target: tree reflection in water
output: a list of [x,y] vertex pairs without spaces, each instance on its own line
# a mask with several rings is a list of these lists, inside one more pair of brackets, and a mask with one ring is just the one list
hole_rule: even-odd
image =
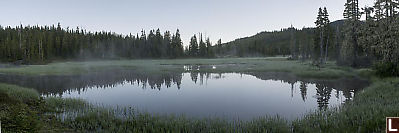
[[[0,82],[4,83],[15,84],[21,86],[37,89],[42,95],[60,95],[66,92],[76,91],[80,92],[94,87],[97,88],[108,88],[123,84],[129,84],[141,86],[142,89],[157,89],[159,90],[169,88],[175,84],[179,90],[181,87],[183,73],[173,72],[167,72],[154,74],[150,74],[131,70],[113,70],[115,71],[97,72],[79,75],[57,76],[34,76],[8,75],[0,74]],[[273,80],[291,84],[291,97],[293,97],[295,88],[299,85],[299,91],[303,101],[306,102],[308,88],[310,84],[316,84],[316,96],[319,109],[324,111],[328,106],[332,91],[336,90],[335,96],[339,99],[341,91],[346,100],[350,100],[355,93],[368,85],[368,81],[354,78],[349,79],[323,80],[307,79],[299,78],[291,74],[286,73],[266,72],[261,73],[257,72],[258,73],[240,73],[254,76],[259,79],[264,80]],[[197,84],[198,80],[200,85],[204,85],[204,80],[213,79],[220,79],[224,78],[223,73],[212,73],[214,74],[199,71],[199,67],[189,67],[187,69],[192,81]]]

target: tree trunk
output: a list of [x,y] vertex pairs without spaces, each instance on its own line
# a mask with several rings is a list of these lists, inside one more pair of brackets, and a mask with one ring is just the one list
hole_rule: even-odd
[[330,35],[328,33],[327,37],[325,50],[325,54],[323,55],[325,55],[324,60],[324,62],[327,62],[328,53],[328,49],[329,39]]
[[337,26],[336,33],[336,52],[335,50],[336,54],[336,57],[335,57],[339,62],[340,60],[340,56],[341,58],[340,53],[341,47],[339,43],[340,41],[340,31],[339,26]]
[[321,28],[320,35],[320,55],[319,60],[320,58],[320,64],[323,64],[323,40],[324,42],[323,35],[323,28]]
[[357,67],[359,65],[357,65],[358,49],[358,42],[356,33],[355,28],[356,27],[357,27],[356,23],[357,23],[356,21],[354,25],[356,25],[352,27],[352,31],[354,35],[353,34],[353,38],[354,52],[353,50],[354,54],[353,52],[354,55],[352,63],[353,63],[352,65],[353,67]]

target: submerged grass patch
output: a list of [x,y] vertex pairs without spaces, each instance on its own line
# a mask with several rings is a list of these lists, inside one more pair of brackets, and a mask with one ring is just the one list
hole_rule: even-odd
[[6,95],[22,102],[26,102],[33,99],[38,99],[39,97],[39,93],[36,91],[32,89],[25,88],[14,85],[4,84],[0,83],[0,92],[4,94],[2,95]]
[[156,115],[145,113],[136,112],[135,110],[123,108],[119,109],[101,108],[83,108],[75,111],[80,113],[75,113],[71,112],[67,115],[63,114],[63,122],[73,128],[83,132],[249,132],[289,132],[289,127],[286,121],[279,117],[265,117],[248,122],[238,121],[233,122],[223,119],[213,118],[195,119],[182,116],[166,115]]
[[81,99],[70,98],[52,97],[48,97],[44,100],[46,101],[46,106],[50,109],[55,112],[63,112],[67,111],[76,110],[83,108],[87,108],[91,105],[85,101]]

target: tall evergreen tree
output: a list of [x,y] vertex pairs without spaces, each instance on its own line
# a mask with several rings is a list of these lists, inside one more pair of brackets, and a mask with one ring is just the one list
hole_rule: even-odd
[[206,41],[206,56],[209,58],[214,56],[214,51],[213,51],[211,42],[209,38],[207,38]]
[[316,54],[317,52],[314,54],[315,59],[319,61],[320,64],[324,63],[323,62],[323,57],[324,47],[323,49],[324,44],[325,26],[325,22],[324,13],[322,8],[319,8],[319,9],[316,21],[315,23],[316,25],[318,36],[318,37],[315,42],[314,49],[315,47],[315,51],[319,50],[320,51],[319,54]]
[[291,39],[291,48],[290,46],[291,52],[291,58],[295,60],[298,58],[298,50],[297,50],[298,48],[296,38],[296,29],[291,25],[290,29],[289,27]]
[[216,50],[217,48],[216,53],[221,54],[222,50],[222,41],[223,40],[219,39],[216,44]]
[[196,35],[195,35],[191,38],[189,48],[189,54],[191,57],[195,57],[198,56],[198,43]]
[[331,32],[330,24],[329,15],[326,7],[324,7],[323,12],[324,29],[324,31],[326,34],[325,50],[324,55],[324,62],[326,62],[328,57],[328,52],[330,40]]
[[357,61],[358,61],[359,54],[361,50],[361,48],[359,48],[358,39],[358,29],[359,29],[361,13],[360,13],[358,0],[347,0],[345,7],[344,14],[344,18],[346,18],[345,25],[345,36],[343,45],[342,49],[342,53],[344,53],[343,59],[346,63],[344,64],[348,64],[354,67],[358,67],[359,65]]
[[375,6],[376,10],[376,16],[378,12],[378,16],[381,20],[381,18],[392,18],[398,15],[398,9],[399,1],[397,0],[376,0],[374,8]]
[[373,17],[371,16],[374,11],[374,8],[372,7],[365,6],[365,7],[361,9],[363,10],[362,14],[365,14],[366,18],[366,21],[369,21],[373,19]]
[[172,42],[172,38],[170,37],[172,37],[170,31],[166,31],[164,34],[163,45],[165,45],[166,49],[166,53],[165,51],[167,57],[170,58],[172,55],[172,51],[173,51],[171,43]]
[[180,36],[180,32],[178,28],[176,32],[174,36],[173,34],[172,40],[172,43],[171,43],[173,51],[172,56],[172,58],[175,58],[183,56],[184,51],[182,42]]
[[200,34],[200,38],[199,41],[200,39],[199,44],[199,56],[201,57],[205,57],[206,55],[206,44],[203,40],[202,34]]
[[160,29],[157,29],[155,35],[155,41],[154,39],[156,56],[154,57],[161,58],[159,57],[164,57],[166,53],[165,48],[166,48],[163,42],[163,37],[161,33]]

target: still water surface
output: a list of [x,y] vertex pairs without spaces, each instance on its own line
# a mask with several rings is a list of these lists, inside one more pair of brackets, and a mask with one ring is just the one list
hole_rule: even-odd
[[230,119],[248,120],[267,115],[278,115],[290,120],[300,117],[308,112],[316,110],[322,110],[339,105],[352,98],[356,93],[367,85],[367,81],[356,79],[322,80],[303,80],[286,74],[272,73],[249,73],[245,74],[235,73],[201,73],[197,72],[183,73],[169,73],[150,75],[127,71],[120,72],[98,73],[86,75],[64,76],[18,76],[14,75],[0,76],[0,82],[6,82],[34,88],[44,95],[55,95],[64,97],[79,98],[84,99],[96,105],[115,107],[132,107],[141,111],[158,114],[174,114],[179,115],[183,114],[189,117],[195,117],[199,118],[210,117],[220,117]]

